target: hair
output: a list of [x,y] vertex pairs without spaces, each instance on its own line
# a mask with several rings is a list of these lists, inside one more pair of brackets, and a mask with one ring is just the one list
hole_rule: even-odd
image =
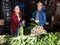
[[45,5],[45,4],[44,0],[39,0],[35,1],[35,5],[36,4],[40,2],[43,4],[41,5]]
[[38,5],[40,3],[43,5],[40,1],[35,5]]
[[[13,9],[12,15],[13,14],[16,12],[14,11],[16,6],[18,6],[20,8],[17,4]],[[19,14],[21,18],[22,16],[22,12],[20,10]]]

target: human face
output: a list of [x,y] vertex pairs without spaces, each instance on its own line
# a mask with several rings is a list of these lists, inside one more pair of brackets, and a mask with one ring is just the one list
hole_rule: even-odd
[[15,10],[14,8],[15,13],[19,13],[20,11],[20,10],[19,6],[15,6]]
[[37,6],[37,10],[40,11],[41,10],[43,6],[42,3],[38,3]]

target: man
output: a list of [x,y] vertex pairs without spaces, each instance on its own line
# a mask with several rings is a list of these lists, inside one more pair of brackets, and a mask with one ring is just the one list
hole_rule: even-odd
[[43,4],[40,2],[38,2],[37,5],[37,10],[34,11],[32,15],[33,15],[33,19],[36,21],[37,19],[39,22],[40,26],[44,26],[44,25],[46,21],[46,17],[45,8],[43,8]]

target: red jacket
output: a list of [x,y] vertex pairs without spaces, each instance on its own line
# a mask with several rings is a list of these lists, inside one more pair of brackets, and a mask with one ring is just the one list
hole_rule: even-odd
[[16,14],[14,12],[13,15],[11,17],[11,25],[10,26],[12,30],[13,34],[15,34],[17,30],[18,29],[21,22],[22,22],[22,16],[20,21],[18,21],[18,18]]

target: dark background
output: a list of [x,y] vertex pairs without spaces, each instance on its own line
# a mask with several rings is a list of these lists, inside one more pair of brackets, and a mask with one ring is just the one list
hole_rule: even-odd
[[[41,1],[45,7],[46,10],[46,14],[47,14],[46,16],[47,16],[47,22],[49,22],[49,25],[45,26],[45,29],[50,30],[51,31],[54,30],[57,27],[58,28],[57,26],[54,25],[55,24],[55,22],[60,22],[60,20],[58,20],[58,17],[60,18],[57,14],[55,14],[56,11],[57,10],[57,3],[59,2],[59,0],[54,0],[53,2],[52,0],[7,0],[7,3],[6,0],[0,0],[0,19],[3,19],[5,22],[4,21],[5,25],[0,27],[4,27],[4,29],[3,29],[3,34],[4,32],[10,34],[10,22],[11,22],[10,17],[11,16],[13,9],[16,5],[20,5],[21,3],[25,5],[22,7],[20,6],[22,12],[23,13],[23,18],[24,18],[24,20],[26,20],[26,26],[29,26],[29,24],[31,21],[30,20],[31,17],[32,17],[32,12],[36,9],[36,4],[38,1]],[[5,10],[8,10],[3,7],[5,5],[3,5],[3,1],[5,4],[8,4],[10,8],[9,8],[9,11],[5,11]],[[54,20],[55,22],[53,23],[53,21],[52,21],[52,16],[54,16],[55,17],[55,20]],[[9,12],[9,16],[7,16],[7,12]],[[0,28],[1,31],[0,32],[2,32],[2,28]],[[60,24],[60,23],[57,25],[60,26],[59,24]],[[55,21],[55,20],[58,20],[58,21]],[[52,27],[51,25],[53,25]],[[8,3],[8,2],[10,2]],[[54,26],[56,26],[54,27]],[[7,7],[7,6],[6,6]],[[60,14],[59,14],[60,15]],[[60,29],[59,30],[60,30]]]

